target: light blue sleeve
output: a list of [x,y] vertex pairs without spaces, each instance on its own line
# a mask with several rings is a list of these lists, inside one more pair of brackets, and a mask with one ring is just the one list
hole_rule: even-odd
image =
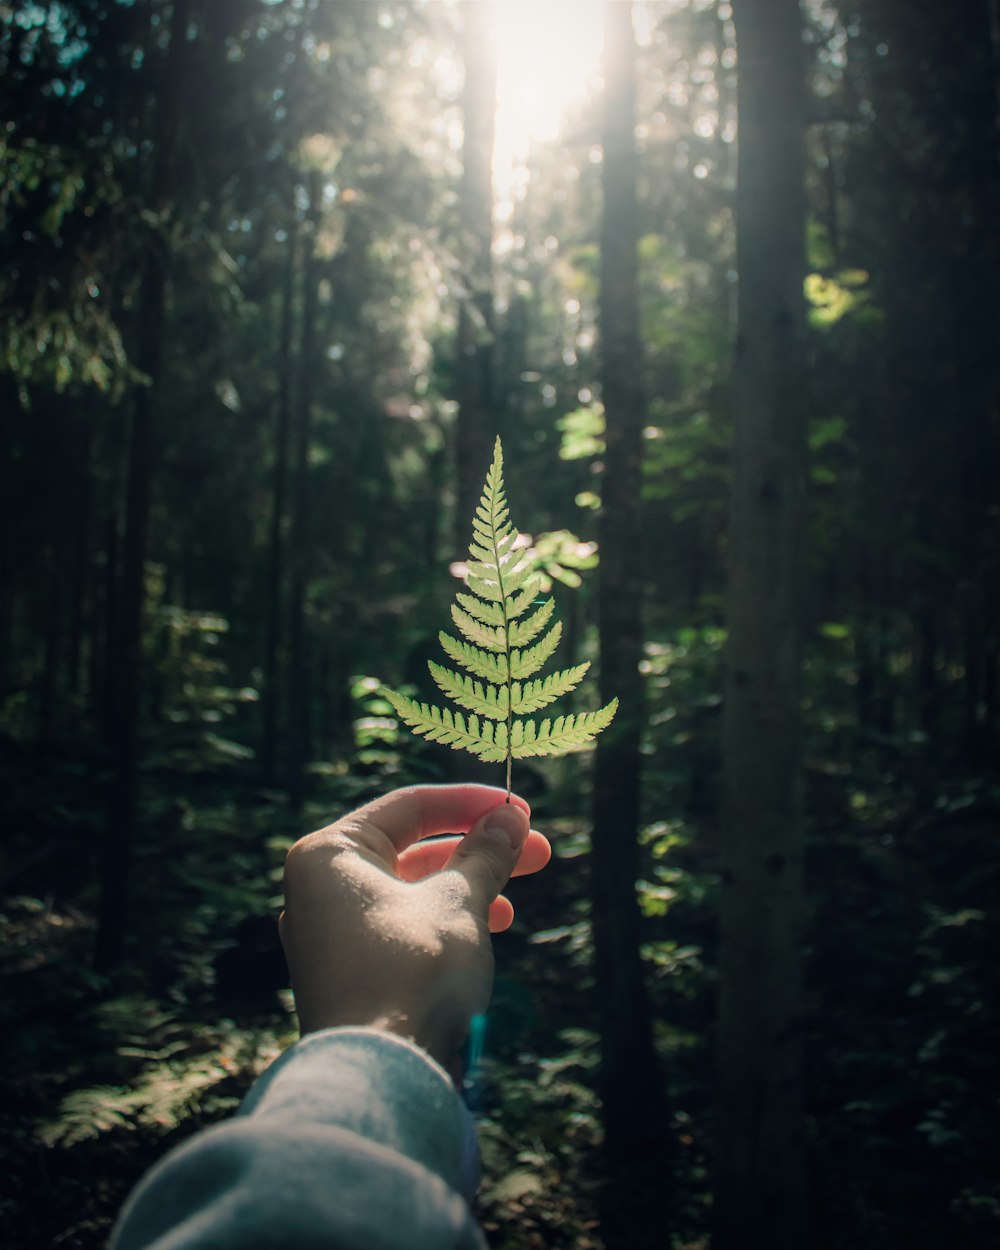
[[333,1029],[307,1036],[276,1061],[254,1086],[235,1118],[205,1131],[171,1153],[144,1178],[123,1209],[108,1250],[485,1250],[486,1243],[468,1207],[477,1181],[478,1157],[472,1120],[445,1072],[419,1048],[391,1035],[368,1029]]

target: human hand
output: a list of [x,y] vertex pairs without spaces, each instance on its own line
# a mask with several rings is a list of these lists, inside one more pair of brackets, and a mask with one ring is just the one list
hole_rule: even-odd
[[[486,1010],[492,986],[493,956],[488,932],[502,932],[513,920],[513,907],[501,893],[509,877],[539,871],[552,854],[547,839],[528,828],[529,806],[515,795],[507,805],[504,790],[468,784],[448,786],[415,786],[390,793],[294,844],[285,863],[285,909],[279,923],[303,1033],[340,1025],[368,1025],[412,1038],[457,1077],[459,1055],[473,1016]],[[459,835],[430,842],[419,841],[443,833]]]

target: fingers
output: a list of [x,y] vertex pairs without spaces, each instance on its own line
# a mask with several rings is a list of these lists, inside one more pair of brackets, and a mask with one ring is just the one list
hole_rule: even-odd
[[526,819],[530,814],[529,804],[513,794],[509,805],[505,804],[506,792],[500,788],[471,784],[442,786],[420,785],[397,790],[360,808],[335,826],[363,840],[371,831],[388,839],[398,853],[420,839],[444,833],[464,833],[472,828],[486,812],[502,803],[523,812]]
[[[456,836],[422,842],[407,849],[398,856],[397,872],[402,881],[413,882],[424,879],[448,866],[463,838]],[[548,864],[552,852],[548,839],[538,832],[530,830],[510,876],[519,876],[538,872]],[[509,928],[514,919],[514,908],[506,897],[501,894],[489,904],[488,926],[491,933],[500,933]]]
[[508,899],[504,895],[500,895],[489,905],[488,920],[488,928],[491,933],[497,933],[502,932],[509,928],[513,921],[514,915],[514,908]]
[[[402,852],[398,857],[397,872],[402,880],[410,882],[419,880],[445,867],[462,839],[459,835],[421,842]],[[545,867],[551,857],[551,847],[546,837],[531,829],[511,875],[515,877],[537,872]]]
[[457,845],[446,867],[461,873],[468,883],[475,903],[481,906],[484,913],[501,892],[512,874],[528,837],[528,816],[521,807],[502,803],[484,814]]

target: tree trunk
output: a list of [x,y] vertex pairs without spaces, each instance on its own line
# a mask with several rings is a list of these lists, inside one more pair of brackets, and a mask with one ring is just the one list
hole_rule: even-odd
[[289,223],[282,298],[281,324],[277,365],[278,387],[275,438],[275,459],[267,577],[267,615],[263,670],[263,718],[261,752],[261,773],[265,784],[273,785],[275,781],[280,695],[279,678],[285,554],[284,531],[287,507],[287,482],[292,403],[293,337],[296,252],[296,225],[294,215]]
[[75,531],[72,543],[72,566],[69,577],[70,587],[69,627],[66,656],[67,690],[74,704],[74,721],[79,713],[79,702],[82,692],[83,655],[87,628],[87,600],[92,571],[91,558],[91,512],[92,508],[91,423],[85,420],[80,422],[79,465],[79,478],[74,487],[71,522]]
[[[138,311],[139,336],[135,362],[149,383],[136,387],[129,444],[121,574],[115,644],[109,656],[110,751],[113,773],[110,796],[108,834],[105,846],[96,951],[97,967],[108,970],[122,959],[127,933],[128,893],[135,824],[143,618],[145,603],[145,566],[156,454],[155,409],[161,367],[167,284],[166,241],[157,235],[149,243]],[[174,0],[171,17],[170,42],[158,104],[155,162],[149,200],[152,210],[163,223],[168,217],[173,189],[172,163],[185,57],[190,0]]]
[[305,795],[305,771],[310,748],[310,706],[308,692],[308,663],[305,618],[309,576],[312,569],[312,527],[309,458],[312,429],[313,379],[316,368],[315,351],[319,277],[317,251],[322,189],[318,173],[310,176],[309,213],[305,235],[303,318],[295,439],[294,496],[290,548],[291,581],[289,646],[290,650],[288,795],[293,812],[300,811]]
[[7,378],[0,378],[0,402],[6,415],[7,427],[6,437],[0,441],[0,708],[15,684],[15,631],[14,627],[20,566],[17,557],[17,543],[15,538],[17,507],[15,490],[17,470],[11,428],[13,423],[10,414],[16,412],[18,401],[16,386]]
[[636,172],[634,136],[635,57],[631,4],[608,0],[605,10],[604,204],[601,237],[599,322],[601,384],[607,427],[599,537],[600,560],[597,603],[601,653],[600,688],[602,704],[617,695],[620,707],[614,722],[598,740],[594,770],[592,886],[596,986],[602,1047],[601,1092],[609,1160],[629,1159],[644,1152],[651,1137],[662,1138],[662,1116],[657,1113],[660,1088],[640,953],[640,919],[635,884],[639,874],[638,830],[640,821],[640,734],[643,717],[643,690],[639,667],[643,646],[640,486],[644,402],[638,302]]
[[802,1076],[802,838],[800,816],[800,724],[798,596],[804,453],[804,422],[801,383],[804,202],[804,74],[800,16],[797,0],[738,0],[734,7],[738,54],[739,176],[737,195],[739,306],[728,605],[728,645],[723,739],[724,783],[718,1102],[714,1250],[801,1250],[807,1243]]
[[45,551],[47,588],[45,598],[45,635],[42,656],[42,666],[36,711],[36,737],[41,742],[46,743],[52,736],[54,707],[58,684],[58,665],[61,652],[61,625],[65,615],[63,588],[66,573],[62,565],[62,541],[65,531],[64,517],[56,510],[53,520],[53,532]]
[[100,728],[102,741],[111,746],[111,676],[118,617],[117,605],[119,581],[120,544],[117,520],[114,508],[104,519],[101,527],[103,535],[103,560],[98,579],[98,592],[93,606],[92,631],[94,642],[90,663],[90,686],[91,716]]
[[462,7],[465,21],[464,41],[465,83],[463,94],[463,173],[460,196],[461,235],[459,241],[462,291],[457,328],[455,389],[459,407],[456,425],[456,471],[457,475],[456,552],[463,552],[468,542],[468,531],[497,436],[494,388],[494,319],[492,253],[493,216],[492,167],[495,127],[497,66],[495,49],[490,37],[490,5],[468,3]]

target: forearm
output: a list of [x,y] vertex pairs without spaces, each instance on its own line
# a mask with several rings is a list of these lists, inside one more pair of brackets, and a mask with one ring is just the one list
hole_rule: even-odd
[[393,1036],[363,1029],[337,1029],[311,1035],[287,1052],[255,1085],[237,1117],[202,1134],[170,1155],[145,1179],[126,1206],[111,1244],[112,1250],[241,1250],[295,1249],[310,1250],[480,1250],[485,1244],[467,1205],[475,1184],[476,1154],[471,1120],[444,1072],[420,1050]]

